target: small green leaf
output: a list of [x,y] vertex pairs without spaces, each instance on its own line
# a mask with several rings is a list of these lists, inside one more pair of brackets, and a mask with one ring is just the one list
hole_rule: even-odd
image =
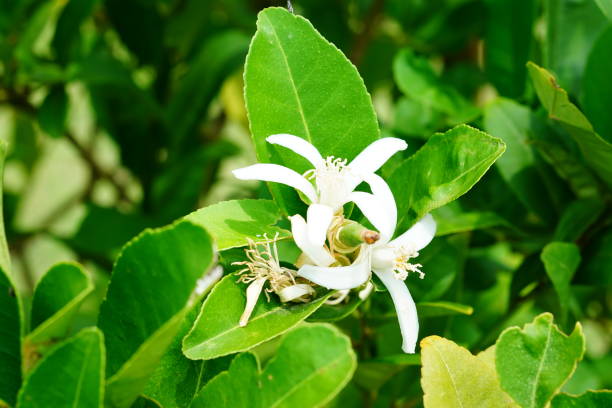
[[553,242],[545,246],[540,256],[546,271],[546,272],[553,284],[558,296],[561,309],[561,318],[562,322],[566,321],[568,306],[571,301],[572,295],[570,288],[570,283],[580,263],[581,259],[579,248],[573,243]]
[[53,39],[51,44],[59,60],[63,63],[67,63],[73,48],[83,38],[80,34],[80,27],[86,18],[91,15],[98,0],[69,0],[67,4],[62,11],[58,19]]
[[612,187],[612,168],[609,164],[612,160],[612,145],[595,132],[591,124],[583,114],[569,99],[566,91],[558,86],[554,77],[546,70],[529,61],[527,66],[539,99],[549,114],[550,118],[561,122],[568,130],[578,145],[588,165],[596,172],[603,181]]
[[[302,173],[310,167],[306,161],[294,153],[282,148],[271,148],[264,139],[272,134],[287,133],[304,138],[316,146],[324,157],[331,155],[351,160],[364,148],[379,137],[378,125],[370,97],[356,69],[336,47],[324,39],[307,20],[282,8],[268,8],[259,13],[256,33],[252,40],[245,67],[245,97],[251,130],[259,162],[282,164]],[[300,205],[296,193],[271,182],[270,188],[277,202],[283,211],[293,215]]]
[[388,355],[372,359],[359,362],[353,381],[361,387],[370,390],[379,390],[385,383],[399,372],[409,366],[417,366],[421,364],[421,356],[417,354],[401,354],[397,355]]
[[411,98],[448,116],[448,124],[453,125],[474,120],[479,114],[479,110],[466,99],[454,88],[442,82],[426,59],[415,55],[410,49],[403,49],[395,58],[393,66],[395,80],[401,91]]
[[585,350],[585,341],[579,322],[569,337],[562,333],[553,323],[553,316],[549,313],[543,313],[535,318],[533,322],[525,325],[523,329],[512,327],[505,330],[500,336],[496,345],[496,367],[502,388],[517,402],[524,408],[536,408],[545,407],[574,371]]
[[59,407],[102,407],[103,399],[104,370],[105,360],[102,333],[96,328],[88,328],[54,348],[32,371],[25,381],[19,395],[19,407],[28,408]]
[[248,239],[259,241],[265,233],[271,239],[278,233],[278,238],[284,238],[290,236],[289,231],[273,226],[281,217],[279,207],[272,201],[266,200],[245,199],[221,202],[198,210],[186,216],[185,219],[203,227],[209,232],[215,241],[217,250],[221,250],[248,245]]
[[294,329],[284,337],[275,355],[261,372],[255,355],[248,353],[240,354],[232,363],[228,371],[217,376],[204,387],[192,404],[193,408],[223,406],[240,408],[245,407],[294,407],[299,406],[308,407],[323,406],[333,398],[349,381],[356,367],[356,359],[349,338],[332,326],[321,324],[313,324]]
[[307,321],[312,322],[331,322],[341,320],[353,313],[363,302],[356,293],[354,296],[351,296],[348,302],[342,303],[335,305],[323,305],[317,309],[314,313],[307,318]]
[[147,230],[126,245],[116,262],[106,297],[100,308],[99,327],[104,331],[108,358],[106,403],[111,406],[128,407],[144,389],[149,377],[153,373],[166,350],[176,335],[186,314],[197,302],[201,295],[195,291],[197,282],[211,265],[213,254],[210,237],[204,229],[187,221],[180,221],[170,226],[154,230]]
[[270,302],[266,300],[265,295],[261,295],[248,324],[244,327],[239,327],[239,320],[246,304],[245,285],[237,283],[237,275],[228,275],[215,286],[203,304],[199,315],[190,333],[183,340],[183,352],[189,359],[212,359],[229,354],[248,350],[287,331],[309,316],[322,305],[329,295],[322,296],[309,303],[282,305],[272,294]]
[[421,383],[424,393],[424,407],[429,408],[445,407],[450,408],[480,407],[484,408],[513,407],[518,407],[506,393],[501,389],[495,373],[495,368],[487,354],[474,356],[466,349],[457,345],[452,341],[436,336],[429,336],[421,341],[422,374]]
[[600,199],[595,198],[577,200],[569,204],[562,215],[555,230],[554,237],[554,241],[565,241],[570,242],[579,239],[582,235],[598,218],[604,209],[604,204]]
[[443,134],[434,134],[422,148],[404,162],[393,172],[388,181],[397,202],[400,228],[398,230],[403,232],[402,226],[407,227],[425,214],[454,200],[465,193],[479,180],[505,149],[504,143],[500,140],[474,128],[461,124]]
[[597,39],[589,55],[583,78],[583,96],[582,100],[585,113],[593,124],[594,127],[600,135],[609,142],[612,141],[612,117],[609,113],[609,108],[612,104],[612,85],[609,79],[609,67],[612,62],[612,27],[610,27]]
[[53,266],[41,279],[36,287],[32,301],[31,318],[32,332],[27,335],[23,341],[24,371],[28,371],[44,353],[46,349],[67,334],[72,320],[85,298],[92,292],[94,287],[88,275],[78,263],[60,263]]
[[559,394],[554,397],[551,404],[551,408],[600,408],[612,406],[612,391],[608,390],[599,390],[597,391],[588,391],[578,396],[569,395],[567,394]]

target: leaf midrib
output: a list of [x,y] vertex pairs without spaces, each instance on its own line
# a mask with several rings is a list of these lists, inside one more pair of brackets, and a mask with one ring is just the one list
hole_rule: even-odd
[[539,380],[544,364],[549,347],[553,325],[551,323],[548,328],[547,336],[543,354],[539,364],[533,384],[532,393],[530,401],[530,407],[536,407],[536,399]]
[[271,32],[283,58],[284,64],[286,68],[290,84],[292,88],[298,107],[298,111],[300,115],[304,129],[307,140],[312,144],[312,138],[308,124],[306,120],[303,108],[293,76],[293,74],[289,65],[288,59],[284,49],[282,46],[275,27],[265,14],[261,14],[261,18],[267,22],[271,28]]
[[438,349],[436,344],[432,342],[432,345],[437,354],[438,354],[440,359],[444,365],[445,368],[448,374],[448,376],[452,384],[453,391],[455,392],[457,401],[458,402],[460,407],[462,408],[464,407],[462,402],[453,376],[449,367],[444,359],[443,355]]

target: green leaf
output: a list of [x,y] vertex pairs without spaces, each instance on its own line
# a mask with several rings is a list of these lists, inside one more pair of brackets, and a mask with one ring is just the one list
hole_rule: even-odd
[[401,164],[391,175],[388,181],[397,202],[400,227],[398,231],[403,231],[402,226],[407,227],[425,214],[454,200],[465,193],[479,180],[505,149],[504,143],[500,140],[474,128],[464,125],[460,125],[442,134],[434,134],[421,149]]
[[179,155],[193,148],[194,139],[199,136],[197,127],[205,116],[212,100],[218,93],[225,78],[234,72],[244,60],[248,47],[248,37],[239,31],[228,30],[208,38],[190,64],[187,73],[181,77],[176,85],[176,90],[169,101],[166,116],[167,123],[172,125],[173,148],[176,149],[175,154],[172,159],[183,159]]
[[595,237],[587,249],[584,259],[583,266],[580,271],[581,280],[596,286],[607,287],[612,286],[612,229],[608,228]]
[[421,364],[421,356],[417,354],[401,354],[397,355],[387,355],[359,362],[353,381],[361,387],[370,390],[378,390],[391,378],[399,372],[409,366],[417,366]]
[[[268,8],[259,13],[256,33],[252,40],[245,67],[245,96],[250,125],[259,161],[284,165],[302,173],[311,167],[306,161],[292,152],[267,145],[265,138],[273,134],[288,133],[304,138],[316,146],[323,156],[334,156],[351,160],[364,148],[379,137],[378,124],[368,92],[356,69],[338,49],[324,39],[308,21],[281,8]],[[270,188],[277,202],[283,211],[293,215],[300,204],[295,192],[275,184],[270,184]]]
[[188,313],[174,339],[161,359],[157,368],[151,376],[143,393],[146,396],[158,402],[165,408],[176,408],[187,407],[202,385],[204,370],[208,371],[204,362],[189,360],[182,354],[182,339],[188,332],[197,316],[198,305],[195,305]]
[[108,360],[106,372],[108,376],[106,401],[109,406],[128,407],[144,389],[149,378],[178,331],[187,312],[197,302],[201,295],[195,291],[197,281],[212,263],[213,254],[210,237],[204,229],[187,221],[180,221],[170,226],[154,230],[147,230],[126,245],[115,263],[106,298],[100,307],[99,327],[104,331]]
[[586,198],[577,200],[569,204],[562,215],[555,230],[554,237],[554,241],[565,241],[570,242],[575,241],[580,238],[583,234],[600,216],[604,209],[604,204],[599,198]]
[[604,182],[612,187],[612,169],[609,164],[612,160],[612,145],[596,133],[588,120],[577,107],[570,102],[566,91],[558,86],[554,77],[546,70],[529,61],[528,69],[539,98],[551,118],[560,122],[566,127],[578,145],[583,154],[585,160]]
[[103,399],[104,369],[105,362],[102,333],[96,328],[88,328],[54,348],[32,371],[25,381],[19,395],[19,406],[25,408],[60,407],[102,407]]
[[429,336],[421,341],[422,374],[421,383],[424,393],[424,404],[425,408],[446,407],[450,408],[475,407],[518,407],[505,392],[501,389],[495,373],[495,366],[490,362],[490,358],[486,353],[476,356],[472,355],[468,350],[447,339],[436,336]]
[[453,315],[459,314],[466,315],[471,315],[473,312],[473,307],[466,305],[453,302],[441,301],[436,302],[421,302],[417,303],[418,316],[422,318],[427,317],[431,317]]
[[565,394],[559,394],[554,397],[551,404],[551,408],[596,408],[612,406],[612,391],[608,390],[599,390],[597,391],[588,391],[578,396],[576,396]]
[[502,176],[509,186],[526,208],[534,212],[541,219],[548,223],[554,222],[555,218],[556,207],[554,198],[547,186],[545,180],[546,165],[536,154],[531,145],[531,136],[536,130],[532,128],[533,116],[528,108],[508,99],[500,99],[488,106],[485,112],[484,122],[486,131],[498,136],[505,142],[507,149],[503,156],[495,163]]
[[290,407],[301,406],[308,407],[323,406],[333,398],[349,381],[356,367],[356,358],[352,349],[349,338],[332,326],[321,324],[313,324],[294,329],[284,337],[275,355],[261,372],[255,356],[249,353],[240,354],[232,363],[228,371],[217,376],[204,387],[192,404],[193,408],[218,406],[245,407]]
[[68,62],[72,50],[75,45],[82,38],[80,34],[80,27],[86,18],[91,15],[98,0],[69,0],[68,4],[63,9],[58,19],[53,39],[51,44],[59,60],[64,64]]
[[496,227],[512,227],[509,223],[494,212],[484,211],[462,212],[447,211],[447,206],[432,211],[437,224],[436,236],[442,236],[452,234]]
[[265,234],[272,239],[278,232],[278,238],[284,238],[290,236],[289,231],[273,226],[281,217],[279,208],[273,201],[267,200],[244,199],[221,202],[198,210],[186,216],[185,219],[203,227],[209,232],[215,241],[217,250],[223,250],[247,245],[249,239],[257,241]]
[[87,273],[77,263],[61,263],[55,265],[44,275],[36,286],[32,302],[31,318],[32,332],[27,335],[23,342],[24,370],[27,371],[33,367],[36,362],[53,343],[67,335],[72,320],[78,311],[84,299],[93,291],[94,287]]
[[604,14],[607,16],[610,21],[612,21],[612,0],[595,0],[596,3]]
[[0,379],[0,407],[3,400],[12,405],[14,405],[18,391],[21,385],[21,307],[15,287],[7,273],[2,268],[0,271],[0,311],[0,324],[3,334],[0,338]]
[[245,327],[240,327],[238,323],[246,302],[245,285],[236,282],[237,276],[232,274],[225,277],[215,286],[203,304],[199,315],[192,329],[183,341],[183,352],[189,359],[211,359],[234,353],[248,350],[287,331],[309,316],[322,305],[329,295],[322,296],[309,303],[282,305],[273,294],[269,303],[262,293],[248,323]]
[[314,313],[307,318],[307,321],[312,322],[331,322],[341,320],[352,314],[364,301],[358,297],[360,296],[351,296],[348,302],[335,305],[323,305],[317,309]]
[[[0,390],[0,407],[4,401],[14,406],[16,401],[17,393],[21,385],[21,335],[24,330],[21,297],[17,290],[10,274],[10,257],[4,228],[2,199],[4,195],[0,194],[0,312],[0,327],[3,333],[0,337]],[[4,161],[6,153],[6,143],[0,139],[0,193],[2,188]]]
[[68,97],[63,85],[59,85],[51,88],[50,92],[48,93],[38,111],[38,121],[42,130],[52,137],[59,138],[63,136],[68,108]]
[[524,91],[526,82],[526,74],[525,65],[531,53],[533,24],[536,16],[536,2],[532,0],[525,0],[518,2],[511,0],[490,0],[485,2],[489,11],[487,29],[485,39],[485,67],[488,76],[502,95],[510,97],[521,97]]
[[609,72],[608,68],[612,62],[612,56],[610,52],[612,48],[612,27],[610,27],[597,39],[589,55],[583,78],[583,103],[584,111],[599,134],[608,141],[612,141],[612,119],[608,107],[612,105],[612,85],[609,80]]
[[570,283],[580,263],[581,259],[579,248],[573,243],[553,242],[545,246],[540,256],[546,271],[546,272],[553,284],[559,298],[561,309],[561,320],[565,322],[567,314],[568,306],[571,301],[572,294],[570,290]]
[[436,74],[430,64],[425,58],[417,56],[409,49],[403,49],[395,58],[393,66],[395,80],[401,91],[411,98],[448,116],[447,123],[453,125],[474,120],[479,114],[479,110],[466,99],[453,87],[444,83]]
[[582,77],[589,53],[595,41],[609,23],[596,4],[596,0],[579,1],[569,0],[547,0],[544,2],[547,30],[544,45],[545,66],[558,75],[560,84],[575,96],[580,94]]
[[568,337],[553,324],[553,316],[549,313],[543,313],[535,318],[533,322],[525,325],[523,329],[512,327],[505,330],[500,336],[496,345],[496,366],[502,388],[518,403],[524,408],[545,407],[551,399],[560,389],[574,371],[585,350],[585,342],[581,327],[578,322],[573,332]]

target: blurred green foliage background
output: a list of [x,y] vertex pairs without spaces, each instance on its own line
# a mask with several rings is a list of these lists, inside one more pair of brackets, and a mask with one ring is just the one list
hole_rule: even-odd
[[[421,335],[438,334],[477,351],[485,348],[509,325],[526,323],[541,311],[552,311],[566,331],[579,319],[585,327],[588,354],[564,390],[571,392],[612,387],[611,346],[612,219],[610,209],[610,184],[605,169],[594,170],[565,127],[540,105],[525,64],[530,60],[552,72],[604,141],[612,142],[612,84],[609,73],[612,62],[612,2],[605,0],[295,0],[294,11],[307,18],[356,65],[371,93],[384,134],[407,139],[410,155],[434,133],[467,122],[505,140],[509,149],[473,190],[459,200],[434,212],[441,235],[421,255],[426,280],[414,280],[411,289],[417,301],[452,301],[474,308],[472,315],[426,316]],[[96,290],[80,314],[80,327],[93,323],[118,249],[145,227],[164,225],[205,205],[228,199],[268,195],[264,186],[236,181],[228,171],[255,161],[242,94],[242,67],[259,9],[285,2],[256,0],[15,0],[0,2],[0,137],[9,143],[3,196],[7,234],[20,291],[28,295],[44,272],[57,261],[78,260],[95,276]],[[379,406],[416,397],[419,390],[419,367],[392,364],[386,368],[361,366],[344,396],[365,395]],[[353,336],[358,354],[364,359],[396,353],[397,322],[389,315],[390,305],[373,303],[366,320],[354,315],[339,324]],[[580,248],[581,262],[572,281],[570,298],[560,300],[539,256],[550,241],[574,242]]]

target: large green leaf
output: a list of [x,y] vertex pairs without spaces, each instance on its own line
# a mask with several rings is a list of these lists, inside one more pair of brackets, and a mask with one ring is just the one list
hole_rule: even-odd
[[[370,143],[379,137],[377,121],[369,95],[356,69],[338,49],[324,39],[308,21],[281,8],[269,8],[260,12],[257,24],[258,29],[252,41],[245,65],[245,97],[252,135],[260,162],[272,162],[288,166],[301,173],[310,167],[305,160],[284,148],[270,148],[264,139],[272,134],[287,133],[304,138],[315,145],[324,156],[332,155],[350,160]],[[273,195],[283,210],[293,214],[296,208],[297,194],[274,184],[270,184]]]
[[237,276],[232,274],[227,276],[215,286],[203,304],[199,315],[190,333],[183,340],[183,352],[189,359],[211,359],[229,354],[248,350],[265,341],[273,338],[285,332],[296,325],[310,315],[322,305],[328,296],[322,296],[309,303],[282,305],[273,294],[270,301],[262,294],[246,327],[240,327],[238,323],[246,302],[245,285],[237,283]]
[[197,282],[212,263],[213,253],[210,237],[203,228],[187,221],[181,221],[170,226],[155,230],[147,230],[126,245],[116,262],[106,298],[100,309],[99,327],[104,331],[108,360],[106,372],[108,377],[106,401],[109,406],[128,407],[144,389],[149,378],[178,331],[187,312],[197,302],[201,295],[196,289]]
[[[504,143],[499,139],[466,125],[460,125],[442,134],[434,134],[419,151],[405,161],[393,172],[388,181],[397,202],[399,225],[407,226],[430,211],[442,206],[464,194],[479,180],[505,149]],[[404,231],[400,226],[399,231]]]
[[485,2],[489,12],[485,42],[485,64],[487,75],[502,95],[509,97],[520,97],[524,92],[527,76],[525,66],[530,54],[532,42],[532,28],[536,14],[536,2],[532,0],[525,0],[518,2],[511,0],[491,0]]
[[278,233],[279,238],[289,237],[290,233],[283,229],[273,226],[281,217],[279,208],[273,201],[265,200],[244,199],[221,202],[198,210],[186,216],[186,219],[205,228],[212,236],[218,250],[223,250],[247,245],[249,239],[257,241],[265,234],[271,239]]
[[49,346],[66,335],[73,318],[84,300],[93,290],[93,285],[87,273],[77,263],[60,263],[52,267],[41,279],[36,287],[32,301],[31,320],[32,332],[25,337],[23,344],[24,367],[26,371],[31,368]]
[[103,337],[101,332],[96,328],[85,329],[75,336],[54,348],[32,371],[25,381],[19,395],[19,406],[25,408],[66,407],[102,407],[103,401],[104,367],[105,363]]
[[541,259],[544,264],[545,269],[558,295],[561,308],[561,319],[564,323],[567,315],[568,305],[570,304],[572,295],[570,289],[570,283],[580,263],[581,258],[579,248],[573,243],[553,242],[545,246],[541,254]]
[[612,0],[595,0],[595,1],[600,8],[603,13],[607,16],[610,21],[612,21]]
[[612,187],[612,168],[610,164],[612,160],[612,144],[605,140],[595,132],[591,124],[583,114],[568,98],[567,92],[558,86],[553,76],[546,70],[530,62],[527,66],[539,98],[551,118],[560,122],[566,127],[578,145],[583,154],[585,160],[604,182]]
[[424,406],[428,408],[445,407],[451,408],[480,407],[484,408],[489,407],[518,407],[512,400],[501,388],[496,376],[494,364],[491,360],[491,351],[484,352],[475,357],[468,350],[457,345],[452,341],[436,336],[431,336],[421,340],[422,374],[421,383],[424,393]]
[[517,402],[524,408],[534,408],[545,407],[574,371],[585,350],[585,341],[579,322],[570,336],[566,336],[553,323],[553,316],[549,313],[544,313],[536,317],[533,322],[525,325],[523,329],[512,327],[505,330],[500,336],[496,345],[496,367],[502,388]]
[[522,203],[546,222],[551,223],[555,221],[555,201],[545,182],[547,169],[545,163],[537,157],[535,152],[531,145],[532,134],[538,130],[532,128],[533,116],[528,108],[508,99],[500,99],[486,107],[484,120],[485,128],[488,132],[502,138],[508,149],[496,163],[501,175]]
[[192,404],[193,408],[218,406],[245,407],[308,407],[323,406],[333,398],[346,384],[351,378],[356,366],[356,359],[348,338],[332,326],[321,324],[301,326],[287,334],[283,339],[275,356],[261,372],[256,357],[249,353],[240,354],[232,363],[228,371],[217,376],[206,385]]
[[608,390],[602,390],[600,391],[588,391],[578,396],[576,396],[565,394],[559,394],[554,397],[551,404],[551,408],[599,408],[612,406],[612,391]]
[[446,115],[448,124],[453,125],[470,121],[478,116],[479,111],[455,89],[451,86],[444,83],[435,73],[431,65],[425,58],[417,56],[409,49],[404,49],[396,56],[393,64],[395,81],[404,93],[413,99]]
[[612,84],[609,80],[609,68],[612,61],[612,27],[610,27],[601,35],[595,43],[591,52],[589,55],[583,78],[583,104],[585,113],[593,124],[594,127],[601,136],[608,141],[612,141],[612,117],[608,108],[612,105]]

